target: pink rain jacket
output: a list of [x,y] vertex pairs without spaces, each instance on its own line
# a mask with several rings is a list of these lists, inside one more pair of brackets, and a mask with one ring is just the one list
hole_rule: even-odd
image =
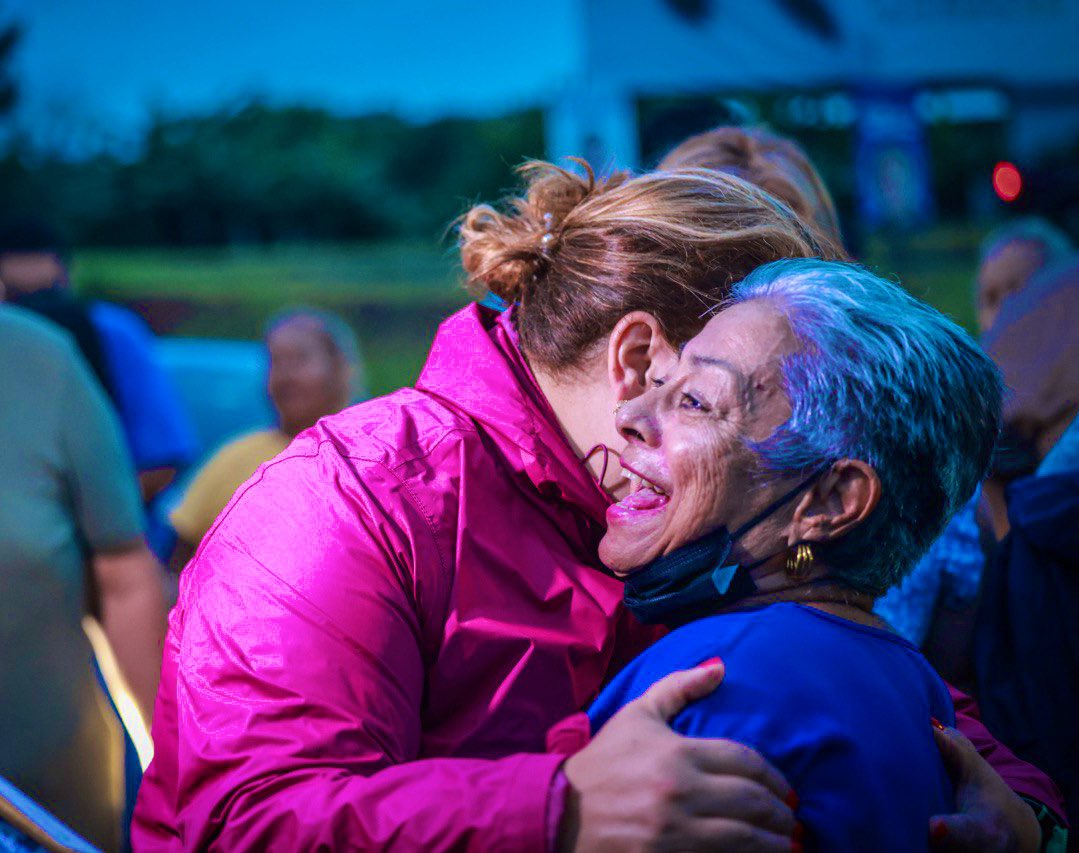
[[543,754],[547,728],[588,704],[608,677],[652,639],[621,607],[622,584],[600,571],[596,553],[608,500],[568,444],[521,356],[508,318],[472,305],[443,323],[417,387],[356,406],[309,429],[238,491],[183,573],[180,600],[172,613],[153,728],[157,754],[142,783],[132,836],[137,851],[193,849],[302,851],[358,849],[525,851],[547,849],[549,791],[563,756]]
[[[607,678],[655,638],[621,607],[622,585],[602,572],[596,553],[608,501],[566,441],[519,351],[510,318],[472,305],[443,323],[417,387],[354,407],[309,429],[238,491],[182,575],[180,600],[171,615],[153,729],[156,755],[142,783],[132,828],[135,850],[307,851],[352,849],[544,851],[561,806],[550,794],[563,754],[543,754],[547,728],[585,707]],[[1045,777],[1013,758],[998,767],[1008,781]],[[996,745],[985,733],[978,746]]]

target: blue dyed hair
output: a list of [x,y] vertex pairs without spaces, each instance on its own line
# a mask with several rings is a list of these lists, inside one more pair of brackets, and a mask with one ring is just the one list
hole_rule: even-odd
[[902,579],[942,530],[952,515],[969,499],[988,468],[1001,423],[1002,382],[999,370],[968,334],[956,324],[897,285],[852,264],[811,260],[788,260],[764,265],[734,287],[727,305],[765,298],[783,312],[801,348],[783,360],[782,371],[792,414],[768,439],[750,445],[769,470],[800,475],[844,458],[860,459],[873,467],[882,483],[882,498],[869,519],[844,537],[814,548],[841,581],[860,591],[879,595]]

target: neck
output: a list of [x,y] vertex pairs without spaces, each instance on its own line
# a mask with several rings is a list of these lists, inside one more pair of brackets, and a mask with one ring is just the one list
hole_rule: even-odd
[[727,609],[732,610],[756,607],[783,602],[804,604],[856,622],[880,627],[884,624],[872,611],[875,600],[871,595],[858,592],[833,578],[827,568],[819,565],[808,578],[797,580],[791,579],[782,568],[777,569],[765,564],[760,575],[754,578],[758,588],[756,592],[742,599]]
[[[540,369],[532,368],[537,383],[551,406],[560,427],[576,455],[582,459],[598,444],[621,445],[614,432],[613,425],[614,402],[610,387],[601,371],[583,369],[570,375],[556,374]],[[594,478],[599,479],[603,466],[603,453],[594,453],[586,462]],[[616,465],[609,465],[605,483],[610,484],[615,478]]]

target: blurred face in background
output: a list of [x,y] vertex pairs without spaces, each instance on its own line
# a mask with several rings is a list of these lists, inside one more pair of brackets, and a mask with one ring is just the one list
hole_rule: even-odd
[[980,332],[984,333],[991,327],[999,315],[1001,304],[1007,297],[1020,290],[1031,276],[1040,269],[1044,261],[1044,251],[1036,242],[1025,240],[1013,240],[991,250],[982,263],[978,273],[977,315]]
[[319,418],[338,412],[349,404],[350,386],[349,368],[346,361],[335,349],[317,319],[300,317],[288,321],[274,329],[267,338],[270,360],[268,392],[278,413],[282,431],[292,437],[314,424]]
[[53,287],[66,281],[66,269],[58,257],[51,252],[9,251],[0,254],[0,279],[6,281],[9,295],[32,292]]

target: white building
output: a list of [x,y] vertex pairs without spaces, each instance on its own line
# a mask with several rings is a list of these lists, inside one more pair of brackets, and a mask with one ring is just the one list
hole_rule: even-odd
[[1016,157],[1030,156],[1079,138],[1079,0],[579,0],[577,54],[568,87],[554,98],[547,115],[548,154],[554,157],[584,153],[593,161],[631,167],[640,165],[637,106],[641,98],[660,95],[733,92],[831,92],[836,121],[877,123],[877,132],[886,133],[897,92],[922,120],[1003,120],[1008,130],[1008,150]]

